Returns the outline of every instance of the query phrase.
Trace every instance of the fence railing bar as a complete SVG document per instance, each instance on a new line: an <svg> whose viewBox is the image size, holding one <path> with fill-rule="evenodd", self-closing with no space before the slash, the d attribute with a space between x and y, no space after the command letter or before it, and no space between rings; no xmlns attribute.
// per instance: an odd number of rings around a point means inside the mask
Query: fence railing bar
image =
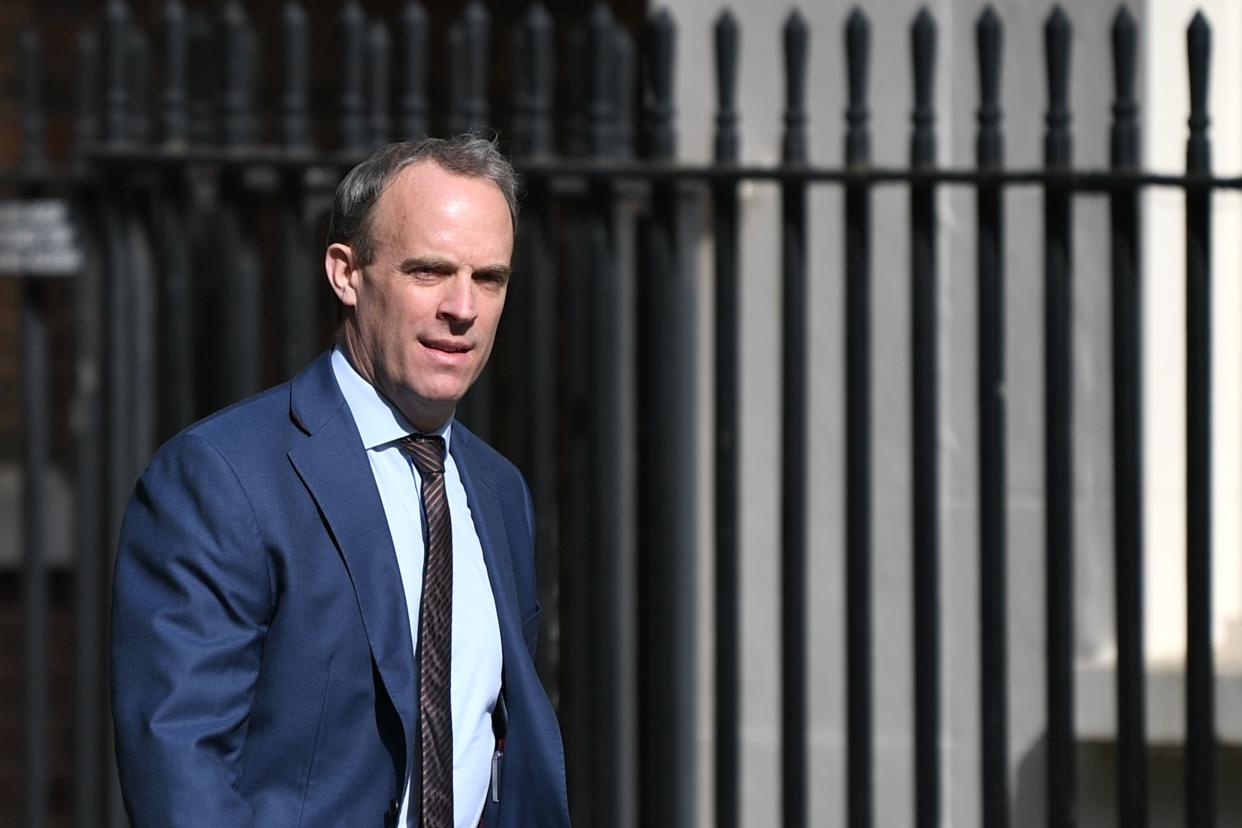
<svg viewBox="0 0 1242 828"><path fill-rule="evenodd" d="M1004 201L1001 188L984 182L976 193L977 339L977 392L979 427L979 587L982 807L983 823L992 828L1004 828L1010 824L1008 721L1007 590L1005 407ZM989 4L977 20L976 33L980 87L976 160L981 169L994 169L1004 163L999 96L1003 31L1000 19Z"/></svg>
<svg viewBox="0 0 1242 828"><path fill-rule="evenodd" d="M191 198L187 182L182 175L161 176L155 191L156 207L152 215L159 275L154 288L158 291L158 307L152 309L158 316L153 344L157 371L158 407L155 413L157 442L163 442L195 419L194 392L193 339L194 319L192 295L192 260L186 228L186 217Z"/></svg>
<svg viewBox="0 0 1242 828"><path fill-rule="evenodd" d="M714 496L715 540L715 650L714 781L715 823L718 828L736 828L740 823L740 622L739 516L740 432L740 354L738 202L736 184L717 181L712 192L715 293L714 304L715 491ZM716 18L714 33L718 103L713 157L718 164L736 164L741 152L735 103L740 31L736 18L727 9Z"/></svg>
<svg viewBox="0 0 1242 828"><path fill-rule="evenodd" d="M135 440L131 403L136 389L131 360L126 348L133 321L129 281L130 265L127 226L132 205L116 172L105 172L105 189L118 195L102 202L106 272L106 337L107 369L105 373L106 491L104 510L108 516L107 537L119 537L121 515L135 475ZM121 148L129 144L128 120L129 98L126 67L129 14L127 6L120 0L111 0L104 11L104 141L108 147ZM107 813L111 824L123 824L124 814L110 728L104 727L107 770ZM104 614L110 612L110 595L104 590Z"/></svg>
<svg viewBox="0 0 1242 828"><path fill-rule="evenodd" d="M1048 726L1047 778L1048 828L1071 828L1078 824L1076 753L1074 734L1073 441L1072 204L1069 190L1049 184L1043 194L1044 250L1045 539L1046 699ZM1072 162L1072 139L1070 131L1069 86L1071 24L1061 7L1057 5L1047 19L1044 28L1048 97L1044 151L1045 164L1049 170L1068 169Z"/></svg>
<svg viewBox="0 0 1242 828"><path fill-rule="evenodd" d="M847 801L851 825L871 825L872 817L871 767L874 747L872 589L872 384L871 187L865 182L853 182L845 188L845 260L846 482L846 664L848 679L846 689L847 771L850 780ZM866 15L856 7L847 18L845 34L849 103L846 111L845 162L850 169L866 169L870 162L870 114L868 108L870 24Z"/></svg>
<svg viewBox="0 0 1242 828"><path fill-rule="evenodd" d="M782 322L781 472L781 599L780 614L781 648L782 817L783 828L801 828L807 824L807 783L806 562L808 397L807 392L807 291L806 186L797 180L782 182L781 220ZM788 15L783 31L786 89L782 159L785 164L805 163L807 155L805 96L809 28L797 9Z"/></svg>
<svg viewBox="0 0 1242 828"><path fill-rule="evenodd" d="M48 338L46 286L38 278L27 278L22 285L22 358L24 441L22 504L23 522L22 526L23 720L23 762L26 825L40 828L48 822L49 791L48 754L48 609L46 515L44 498L48 452Z"/></svg>
<svg viewBox="0 0 1242 828"><path fill-rule="evenodd" d="M23 440L21 504L22 646L22 759L26 825L42 828L49 820L48 690L49 686L48 649L47 512L44 498L49 460L48 325L48 304L44 280L30 275L21 281L21 361ZM19 36L22 108L20 164L35 171L45 162L44 72L42 40L33 29L24 29ZM33 189L22 194L31 198L37 193Z"/></svg>
<svg viewBox="0 0 1242 828"><path fill-rule="evenodd" d="M637 307L638 521L638 636L643 645L639 650L639 711L640 825L673 826L695 824L694 765L696 588L694 575L696 515L684 505L695 502L696 474L696 274L681 267L680 197L676 182L663 182L654 188L650 206L638 229ZM675 156L673 89L675 26L667 9L651 15L643 29L643 125L640 146L647 157L670 159Z"/></svg>
<svg viewBox="0 0 1242 828"><path fill-rule="evenodd" d="M739 181L748 180L809 183L936 184L976 187L980 184L1041 187L1051 185L1077 192L1103 194L1143 187L1242 189L1242 176L1152 173L1139 170L1061 170L1048 168L981 170L970 168L932 167L917 169L878 166L852 169L847 167L820 167L809 164L765 166L741 164L720 166L686 163L662 163L640 159L569 157L517 160L515 167L522 176L542 176L565 182L580 179L636 180ZM344 172L367 157L364 153L347 152L326 156L300 149L291 151L272 146L248 146L225 151L200 147L183 150L120 148L91 144L83 154L93 164L130 169L188 165L257 168L289 166L304 169L335 168ZM31 177L14 169L0 171L0 184L17 184ZM46 175L71 181L76 177L71 171L52 169Z"/></svg>
<svg viewBox="0 0 1242 828"><path fill-rule="evenodd" d="M1187 561L1186 761L1185 770L1186 824L1211 828L1216 824L1214 672L1212 638L1212 384L1211 195L1208 189L1192 188L1186 192L1186 343ZM1186 152L1187 173L1204 174L1211 170L1207 101L1211 31L1204 16L1198 11L1186 30L1190 86L1190 131Z"/></svg>
<svg viewBox="0 0 1242 828"><path fill-rule="evenodd" d="M1121 825L1143 828L1147 823L1147 774L1144 695L1142 482L1141 305L1138 232L1139 206L1136 190L1118 190L1111 194L1113 411L1114 446L1116 623L1117 647L1118 812ZM1139 164L1137 103L1134 97L1135 58L1137 31L1132 14L1123 6L1117 14L1112 28L1116 94L1111 139L1111 163L1117 169L1136 169Z"/></svg>
<svg viewBox="0 0 1242 828"><path fill-rule="evenodd" d="M937 215L935 185L924 182L911 186L911 294L912 472L913 517L912 521L915 729L917 824L922 828L940 825L940 738L941 698L939 562L938 397L937 271L936 256ZM936 153L932 91L934 87L936 24L926 7L921 8L911 27L915 100L912 118L911 167L924 168L934 165Z"/></svg>
<svg viewBox="0 0 1242 828"><path fill-rule="evenodd" d="M518 263L519 319L529 346L513 351L520 365L514 365L515 389L529 399L529 409L519 423L517 459L531 487L537 517L535 547L542 615L536 666L555 706L561 706L562 650L561 574L569 570L560 563L560 500L557 496L557 473L562 452L558 442L557 368L559 311L562 306L557 292L553 203L546 181L536 180L527 183L515 258ZM552 106L555 60L553 20L542 3L534 2L513 32L512 49L514 64L512 150L514 158L551 156L552 152Z"/></svg>
<svg viewBox="0 0 1242 828"><path fill-rule="evenodd" d="M100 512L101 453L100 436L100 362L102 347L99 312L101 302L97 215L90 192L78 192L76 214L83 228L84 268L75 281L73 297L74 338L74 381L69 422L73 433L74 466L73 649L73 721L72 770L74 782L72 798L73 824L82 828L94 825L102 811L102 770L105 763L100 736L103 724L102 654L104 650L101 617L103 535ZM83 147L99 138L99 42L97 32L88 26L80 32L76 41L76 80L72 154L76 162Z"/></svg>
<svg viewBox="0 0 1242 828"><path fill-rule="evenodd" d="M626 329L633 293L623 279L618 238L620 209L613 181L596 179L572 219L570 277L568 288L570 307L570 406L587 425L585 440L573 439L569 461L573 479L588 483L570 487L566 509L567 547L586 553L570 571L569 613L583 622L565 630L569 728L579 750L598 744L613 747L599 755L599 761L569 769L577 822L608 827L638 824L638 788L636 698L638 685L633 669L635 638L631 630L635 543L632 524L635 484L630 457L634 412L628 398L625 373L627 349L633 342ZM575 109L582 113L578 150L596 158L609 156L615 141L609 79L615 23L606 3L596 3L572 45L575 64L586 69L570 77L581 78Z"/></svg>

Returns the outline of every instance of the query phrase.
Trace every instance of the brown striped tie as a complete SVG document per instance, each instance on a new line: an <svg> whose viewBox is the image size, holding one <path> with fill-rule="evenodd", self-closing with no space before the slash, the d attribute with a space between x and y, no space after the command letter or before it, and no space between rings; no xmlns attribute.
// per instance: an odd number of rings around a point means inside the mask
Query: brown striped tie
<svg viewBox="0 0 1242 828"><path fill-rule="evenodd" d="M422 764L420 824L424 828L453 828L453 742L450 693L452 594L453 573L451 527L444 477L444 440L437 436L414 434L402 439L402 447L410 456L421 477L421 489L426 529L426 545L418 633L420 682L419 707Z"/></svg>

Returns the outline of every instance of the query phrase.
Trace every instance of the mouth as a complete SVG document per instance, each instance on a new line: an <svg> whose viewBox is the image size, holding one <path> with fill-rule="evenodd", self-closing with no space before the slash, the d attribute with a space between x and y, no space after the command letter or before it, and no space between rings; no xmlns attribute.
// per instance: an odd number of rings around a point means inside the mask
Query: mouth
<svg viewBox="0 0 1242 828"><path fill-rule="evenodd" d="M472 345L460 341L444 339L427 339L419 341L427 349L451 357L458 357L467 353L472 349Z"/></svg>

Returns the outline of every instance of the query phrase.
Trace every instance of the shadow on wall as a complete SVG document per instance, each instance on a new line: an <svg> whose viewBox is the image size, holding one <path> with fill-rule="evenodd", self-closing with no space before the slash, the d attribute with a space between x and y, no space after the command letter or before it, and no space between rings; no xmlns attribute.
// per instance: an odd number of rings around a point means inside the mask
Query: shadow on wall
<svg viewBox="0 0 1242 828"><path fill-rule="evenodd" d="M1110 742L1080 743L1077 750L1077 773L1079 789L1079 825L1117 825L1116 788L1116 745ZM1149 821L1151 825L1182 825L1184 820L1184 755L1180 746L1159 745L1148 747ZM1043 828L1046 824L1046 739L1040 738L1023 757L1018 765L1013 816L1014 828ZM1217 745L1217 825L1242 825L1242 787L1234 782L1242 778L1242 745Z"/></svg>

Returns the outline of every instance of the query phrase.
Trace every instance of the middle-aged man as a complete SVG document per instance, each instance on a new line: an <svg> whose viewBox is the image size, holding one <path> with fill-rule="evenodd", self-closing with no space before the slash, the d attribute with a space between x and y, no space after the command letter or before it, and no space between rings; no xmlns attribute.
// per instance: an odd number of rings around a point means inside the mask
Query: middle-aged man
<svg viewBox="0 0 1242 828"><path fill-rule="evenodd" d="M158 451L136 486L122 529L114 582L112 665L116 749L126 807L135 826L282 826L286 825L567 826L562 738L533 666L538 614L532 551L533 520L529 491L514 467L453 419L454 409L487 362L505 300L517 218L513 169L489 141L464 137L389 145L353 170L337 188L325 261L327 277L344 313L338 344L290 382L226 409L189 428Z"/></svg>

